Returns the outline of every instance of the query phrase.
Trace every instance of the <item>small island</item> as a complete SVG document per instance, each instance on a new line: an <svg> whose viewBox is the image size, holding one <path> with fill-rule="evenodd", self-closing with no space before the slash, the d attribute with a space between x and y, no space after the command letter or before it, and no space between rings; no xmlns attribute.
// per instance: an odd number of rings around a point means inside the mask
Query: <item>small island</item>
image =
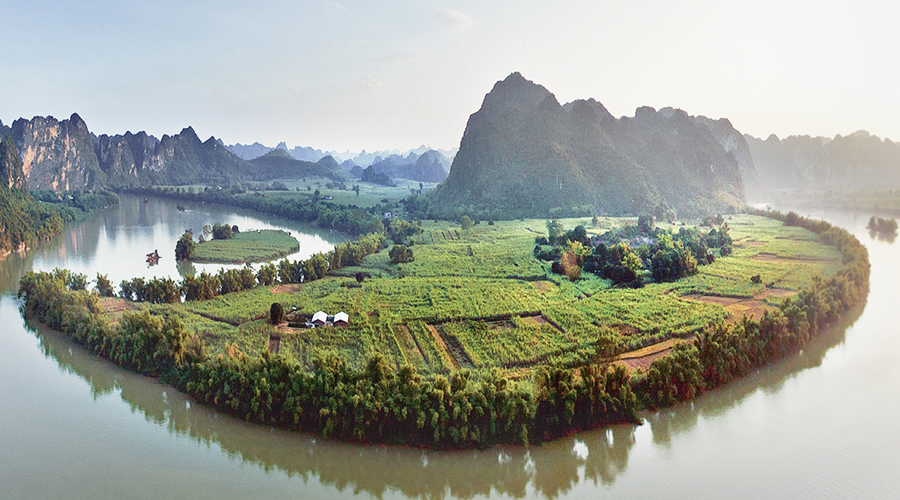
<svg viewBox="0 0 900 500"><path fill-rule="evenodd" d="M257 230L238 232L228 226L216 224L216 227L225 227L230 230L226 232L219 232L213 231L213 239L193 243L193 236L189 233L185 233L176 248L176 254L180 260L189 260L199 263L253 263L269 261L287 256L299 250L299 242L287 232L282 230ZM189 252L178 252L179 247L184 248L191 248Z"/></svg>

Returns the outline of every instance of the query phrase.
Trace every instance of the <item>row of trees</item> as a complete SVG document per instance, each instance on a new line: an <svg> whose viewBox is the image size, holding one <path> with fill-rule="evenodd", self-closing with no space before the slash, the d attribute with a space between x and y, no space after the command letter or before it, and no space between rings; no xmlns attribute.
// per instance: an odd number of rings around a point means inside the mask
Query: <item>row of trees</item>
<svg viewBox="0 0 900 500"><path fill-rule="evenodd" d="M380 250L385 240L384 234L368 234L355 241L335 245L334 249L326 254L318 253L305 260L292 261L285 259L276 264L270 263L262 264L256 272L249 265L236 269L221 269L215 274L203 272L196 276L185 276L181 282L176 282L170 278L158 278L146 279L138 277L120 282L120 296L131 301L155 303L180 303L183 297L185 301L206 300L222 294L251 289L257 286L270 286L277 281L284 284L307 282L323 278L330 272L346 267L360 264L365 257ZM187 244L180 245L185 238L193 243L189 233L185 233L176 248L176 257ZM98 292L100 283L98 274Z"/></svg>

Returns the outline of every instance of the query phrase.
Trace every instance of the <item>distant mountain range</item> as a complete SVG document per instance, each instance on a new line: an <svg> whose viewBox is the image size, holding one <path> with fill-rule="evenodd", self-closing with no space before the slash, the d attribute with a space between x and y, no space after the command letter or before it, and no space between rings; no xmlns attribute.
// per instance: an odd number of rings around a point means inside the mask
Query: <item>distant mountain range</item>
<svg viewBox="0 0 900 500"><path fill-rule="evenodd" d="M697 214L722 210L745 203L744 177L755 178L755 170L744 138L725 120L714 121L669 108L657 111L648 107L637 108L634 118L612 116L601 103L593 100L578 100L562 106L547 89L514 73L499 83L486 95L480 110L470 116L462 141L447 178L433 193L432 209L436 215L447 216L470 212L481 217L504 218L524 216L545 217L550 214L587 213L629 214L675 210L681 214Z"/></svg>
<svg viewBox="0 0 900 500"><path fill-rule="evenodd" d="M900 144L873 136L865 131L859 131L846 136L839 135L833 138L794 136L781 139L773 135L764 140L745 135L757 170L759 181L764 188L773 189L829 190L852 189L882 190L887 189L900 189Z"/></svg>
<svg viewBox="0 0 900 500"><path fill-rule="evenodd" d="M241 152L252 159L242 159L214 137L202 142L190 126L172 136L164 135L160 140L144 132L94 136L78 114L73 114L69 119L59 120L49 116L15 120L10 128L0 121L0 138L11 136L22 161L24 174L31 189L61 191L65 190L154 185L215 184L223 185L240 181L261 181L302 178L314 176L329 178L336 181L347 181L353 177L350 171L356 164L349 160L341 164L330 155L321 155L311 148L294 148L293 153L308 159L298 159L287 151L283 143L277 148L266 148L257 144ZM405 157L393 155L385 159L375 156L379 171L394 177L406 177L412 180L437 182L444 179L449 161L444 154L426 149L421 155L411 152ZM264 151L260 156L250 152L254 147L256 152Z"/></svg>
<svg viewBox="0 0 900 500"><path fill-rule="evenodd" d="M287 152L295 159L314 162L326 156L331 156L348 170L354 165L364 168L389 158L406 158L413 154L416 158L430 151L438 152L446 170L449 169L450 162L455 154L455 150L442 150L429 148L423 145L416 148L403 152L399 150L385 150L368 153L364 150L355 154L348 151L342 152L330 151L326 152L310 147L296 147L289 149L283 141L273 148L257 142L251 145L236 144L232 145L225 145L220 139L220 143L237 156L246 160L251 160L267 153L275 149L281 149Z"/></svg>

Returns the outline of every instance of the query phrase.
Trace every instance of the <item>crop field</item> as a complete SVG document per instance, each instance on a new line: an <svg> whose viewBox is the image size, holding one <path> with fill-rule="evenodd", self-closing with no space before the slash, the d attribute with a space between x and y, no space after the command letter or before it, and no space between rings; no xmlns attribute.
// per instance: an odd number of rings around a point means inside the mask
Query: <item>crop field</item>
<svg viewBox="0 0 900 500"><path fill-rule="evenodd" d="M197 262L235 263L244 263L265 262L288 255L299 250L299 242L287 232L280 230L257 230L235 233L231 239L215 239L196 244L191 260Z"/></svg>
<svg viewBox="0 0 900 500"><path fill-rule="evenodd" d="M813 233L758 216L734 215L727 220L734 243L733 254L698 268L698 274L670 283L648 283L640 289L614 288L609 281L588 273L574 282L550 271L550 264L533 258L535 236L547 236L546 220L535 219L476 224L466 231L455 223L425 221L412 249L416 260L403 264L392 264L385 249L367 257L362 265L344 268L326 278L289 287L265 287L220 296L208 301L152 306L154 310L180 316L190 328L200 333L210 353L225 353L234 344L245 353L259 353L267 349L269 336L280 336L279 354L305 362L324 352L334 352L357 368L375 353L381 353L397 367L408 364L421 372L446 373L462 368L494 368L517 372L544 363L571 366L594 358L600 350L631 351L672 339L687 338L714 321L738 318L751 302L757 307L772 306L810 282L816 274L827 277L841 268L840 255L834 247L821 244ZM307 317L320 309L331 315L341 311L349 313L349 327L292 328L271 326L267 321L270 304L281 302L286 312ZM601 218L595 228L589 219L563 219L566 231L583 224L591 235L636 222L632 219ZM372 276L359 284L354 277L361 270ZM759 274L759 284L750 280Z"/></svg>

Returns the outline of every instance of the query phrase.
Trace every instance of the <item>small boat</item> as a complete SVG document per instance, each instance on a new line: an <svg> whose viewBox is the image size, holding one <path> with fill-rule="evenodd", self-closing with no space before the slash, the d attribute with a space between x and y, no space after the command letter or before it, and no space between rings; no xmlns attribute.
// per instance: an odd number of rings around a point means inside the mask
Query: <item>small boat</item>
<svg viewBox="0 0 900 500"><path fill-rule="evenodd" d="M149 199L148 198L144 198L143 201L143 203L149 203Z"/></svg>
<svg viewBox="0 0 900 500"><path fill-rule="evenodd" d="M180 211L184 212L186 210L185 207L179 204L179 205L176 206L177 210Z"/></svg>
<svg viewBox="0 0 900 500"><path fill-rule="evenodd" d="M157 250L154 250L154 252L147 254L147 260L146 258L147 263L151 266L158 264L160 257Z"/></svg>

